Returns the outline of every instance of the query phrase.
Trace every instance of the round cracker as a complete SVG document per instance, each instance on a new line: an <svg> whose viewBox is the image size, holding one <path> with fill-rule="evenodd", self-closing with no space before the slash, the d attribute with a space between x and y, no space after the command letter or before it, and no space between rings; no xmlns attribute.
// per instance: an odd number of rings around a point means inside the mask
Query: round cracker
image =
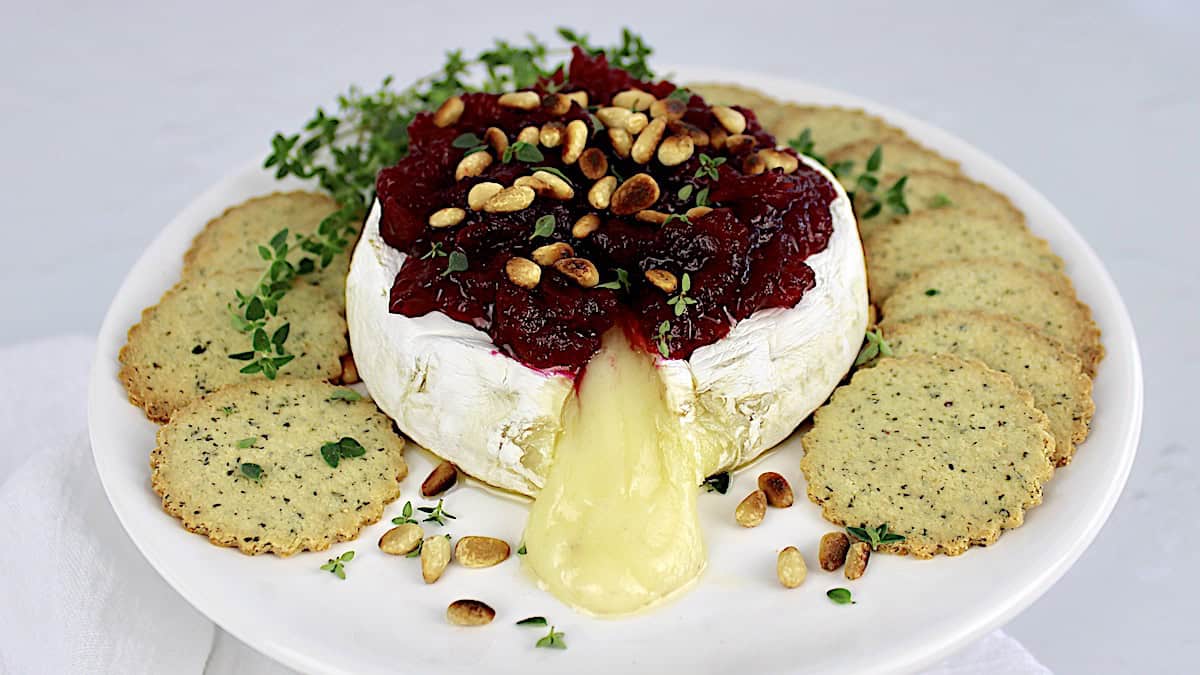
<svg viewBox="0 0 1200 675"><path fill-rule="evenodd" d="M884 324L906 320L916 316L949 310L973 310L1006 316L1033 326L1042 334L1058 342L1082 361L1085 373L1092 377L1104 352L1098 327L1092 319L1090 309L1077 299L1071 282L1064 275L1040 272L1015 262L991 259L975 259L946 263L923 270L895 288L882 307Z"/></svg>
<svg viewBox="0 0 1200 675"><path fill-rule="evenodd" d="M1022 525L1026 510L1042 501L1042 486L1054 473L1049 458L1055 445L1044 414L1033 406L1031 395L1015 386L1011 378L979 363L945 355L884 358L873 367L857 371L849 384L837 390L828 404L816 412L812 428L801 438L806 453L801 463L811 500L822 506L824 517L835 524L871 528L886 524L891 532L906 537L902 542L883 546L884 550L927 558L939 553L958 555L972 545L989 545L1004 531Z"/></svg>
<svg viewBox="0 0 1200 675"><path fill-rule="evenodd" d="M916 354L948 354L981 361L991 368L1009 374L1018 386L1030 392L1035 406L1047 415L1050 430L1055 438L1055 449L1052 459L1056 466L1064 466L1071 461L1076 445L1085 439L1095 407L1092 397L1092 381L1083 373L1081 361L1053 341L1041 335L1032 327L1004 317L969 311L950 311L920 316L887 325L884 336L896 356L901 357Z"/></svg>
<svg viewBox="0 0 1200 675"><path fill-rule="evenodd" d="M1053 273L1062 271L1064 263L1050 248L1046 241L1035 236L1024 227L991 219L963 209L947 209L916 213L893 225L875 230L864 240L871 299L879 304L899 285L921 270L941 263L964 259L993 258L1017 262L1038 270Z"/></svg>
<svg viewBox="0 0 1200 675"><path fill-rule="evenodd" d="M158 304L144 310L140 322L129 329L127 341L119 353L120 377L132 402L142 407L150 419L161 422L169 419L171 413L204 395L250 379L264 379L261 374L249 375L239 372L248 362L231 359L228 355L252 349L251 335L233 326L228 306L236 300L235 291L251 292L259 281L261 270L245 270L230 273L216 272L203 276L185 278L165 294ZM283 374L329 380L341 374L341 357L349 351L343 313L344 299L327 290L319 277L302 277L280 301L277 315L268 323L270 333L286 323L291 325L285 349L296 357L282 368Z"/></svg>
<svg viewBox="0 0 1200 675"><path fill-rule="evenodd" d="M400 496L398 483L408 473L403 454L404 440L394 432L392 422L367 399L333 398L338 387L315 381L288 378L269 382L244 383L212 394L179 411L169 423L160 428L151 458L153 490L161 497L164 510L181 520L187 530L208 536L215 545L236 547L246 554L273 553L284 556L303 550L324 550L335 542L353 539L363 527L379 520L386 505ZM360 457L341 457L335 469L322 457L321 446L345 437L353 438L367 451ZM263 471L256 481L242 472L243 463L254 463Z"/></svg>

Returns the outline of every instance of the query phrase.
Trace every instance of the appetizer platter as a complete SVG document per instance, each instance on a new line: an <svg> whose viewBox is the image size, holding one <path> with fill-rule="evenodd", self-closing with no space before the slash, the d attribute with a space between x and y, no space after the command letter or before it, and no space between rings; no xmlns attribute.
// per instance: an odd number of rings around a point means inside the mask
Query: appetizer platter
<svg viewBox="0 0 1200 675"><path fill-rule="evenodd" d="M406 88L352 89L295 134L276 134L268 154L212 187L169 224L128 275L103 325L90 391L90 425L97 468L116 513L143 554L184 597L228 631L288 665L310 672L567 672L906 672L929 663L1019 612L1064 573L1095 536L1124 486L1140 430L1142 382L1136 344L1122 301L1093 252L1048 201L1001 165L951 135L875 103L796 82L710 69L653 70L645 41L627 30L611 49L564 28L562 49L499 42L471 60L454 51L443 70Z"/></svg>

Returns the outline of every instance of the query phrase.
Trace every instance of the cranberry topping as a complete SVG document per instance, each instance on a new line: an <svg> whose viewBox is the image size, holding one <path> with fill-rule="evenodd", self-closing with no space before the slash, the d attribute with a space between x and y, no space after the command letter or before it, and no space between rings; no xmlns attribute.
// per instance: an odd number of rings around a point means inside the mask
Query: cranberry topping
<svg viewBox="0 0 1200 675"><path fill-rule="evenodd" d="M688 96L681 118L670 123L663 137L691 135L695 151L678 165L665 166L655 157L640 165L631 157L621 158L594 111L634 88L663 100L677 89L671 82L645 83L609 65L603 55L590 56L576 49L567 73L557 72L534 87L542 102L531 110L502 104L498 94L462 94L462 113L448 123L433 113L419 115L409 127L410 155L378 176L377 193L383 208L380 233L388 244L408 254L391 291L390 311L413 317L437 310L486 331L501 349L531 367L581 369L599 347L601 334L620 325L639 347L681 359L725 336L736 322L760 309L794 306L816 281L805 259L825 249L833 230L829 206L837 194L833 185L787 150L775 150L775 139L763 130L751 110L734 108L745 120L744 138L731 145L722 141L732 135L700 96ZM563 162L564 145L537 147L543 158L534 162L514 151L507 161L491 148L471 149L469 133L482 140L491 126L502 130L511 148L524 128L566 125L576 119L587 123L587 147L601 149L618 184L639 173L649 174L660 193L647 213L617 216L624 209L594 207L587 192L597 182L584 176L577 162ZM570 200L540 193L527 208L495 212L468 208L468 194L478 183L491 182L507 187L533 174L537 167L549 167L567 178L575 194ZM514 256L538 260L535 250L553 242L569 243L577 265L594 265L602 284L593 288L544 260L540 281L522 286L506 278L505 265ZM491 162L481 172L455 180L456 169L470 150L489 153ZM466 213L452 226L431 227L430 215L452 206ZM580 238L572 237L573 224L588 213L599 216L600 227ZM555 94L585 91L590 109L573 100L567 108ZM658 286L645 278L649 270L661 271ZM684 217L700 204L711 208ZM544 230L547 215L553 218L553 230ZM764 170L761 156L775 159Z"/></svg>

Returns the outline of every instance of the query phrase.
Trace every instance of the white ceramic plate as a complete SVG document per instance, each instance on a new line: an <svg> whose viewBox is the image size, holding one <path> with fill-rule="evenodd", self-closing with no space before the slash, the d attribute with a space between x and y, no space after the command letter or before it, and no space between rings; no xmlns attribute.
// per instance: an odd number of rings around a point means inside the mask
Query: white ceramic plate
<svg viewBox="0 0 1200 675"><path fill-rule="evenodd" d="M165 579L194 606L244 642L301 671L328 673L585 673L741 672L796 673L906 672L927 665L1019 613L1060 578L1094 538L1120 494L1135 454L1142 416L1142 371L1132 326L1116 287L1087 243L1044 197L1005 167L954 136L882 105L802 83L736 72L679 67L677 81L721 80L745 84L800 102L861 106L908 130L916 139L960 161L968 174L1008 194L1028 216L1031 227L1061 255L1082 299L1093 307L1108 352L1095 383L1096 414L1090 436L1070 466L1058 472L1046 491L1044 504L1028 514L1025 526L1004 535L994 547L928 561L882 555L873 558L868 575L854 583L816 568L815 551L820 534L832 529L803 496L799 442L790 438L751 470L737 474L727 495L703 494L698 498L711 562L697 587L677 601L648 614L626 620L596 620L574 613L538 588L521 569L518 557L487 571L451 568L435 586L422 584L417 560L384 556L375 544L406 499L413 499L432 463L424 452L408 451L411 473L383 522L366 529L357 541L286 559L246 556L189 533L163 511L149 484L148 457L156 428L128 400L117 378L117 355L129 326L178 278L181 256L203 223L242 200L285 187L252 164L229 175L195 200L163 230L128 274L103 323L91 381L89 415L95 461L112 506L136 545ZM488 534L519 542L527 506L474 486L456 488L448 497L448 509L459 517L444 530L457 535ZM801 499L792 509L772 512L761 527L748 531L733 524L732 511L762 469L776 469L792 480ZM481 598L497 609L496 622L485 628L454 628L443 619L447 603L459 598ZM785 592L774 577L776 551L786 545L800 546L811 567L802 587ZM543 614L566 633L567 651L533 648L541 629L515 627L515 620ZM318 569L330 555L353 549L358 553L344 582ZM858 604L839 607L825 598L826 590L850 586Z"/></svg>

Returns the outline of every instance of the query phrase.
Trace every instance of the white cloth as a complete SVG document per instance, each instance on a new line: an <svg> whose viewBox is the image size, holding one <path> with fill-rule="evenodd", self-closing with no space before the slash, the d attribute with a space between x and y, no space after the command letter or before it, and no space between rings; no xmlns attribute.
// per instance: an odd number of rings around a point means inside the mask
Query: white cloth
<svg viewBox="0 0 1200 675"><path fill-rule="evenodd" d="M293 671L256 652L214 626L173 591L143 559L124 532L104 497L91 457L86 428L86 384L94 340L68 336L0 349L0 435L6 447L0 456L0 627L0 673L16 675L43 673L63 674L286 675ZM1047 675L1051 673L1012 638L997 630L927 671L931 675Z"/></svg>

